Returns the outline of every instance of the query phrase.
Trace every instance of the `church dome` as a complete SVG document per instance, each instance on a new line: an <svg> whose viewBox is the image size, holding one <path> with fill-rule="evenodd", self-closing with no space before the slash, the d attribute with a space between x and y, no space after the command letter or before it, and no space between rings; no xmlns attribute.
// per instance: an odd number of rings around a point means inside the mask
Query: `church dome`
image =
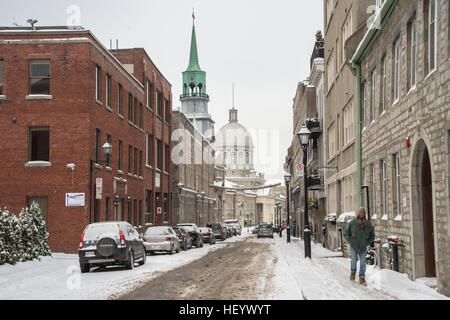
<svg viewBox="0 0 450 320"><path fill-rule="evenodd" d="M216 148L226 148L243 147L249 149L253 149L254 147L253 140L251 135L247 129L242 125L236 122L230 122L222 127L218 132L216 136L216 142L215 144Z"/></svg>

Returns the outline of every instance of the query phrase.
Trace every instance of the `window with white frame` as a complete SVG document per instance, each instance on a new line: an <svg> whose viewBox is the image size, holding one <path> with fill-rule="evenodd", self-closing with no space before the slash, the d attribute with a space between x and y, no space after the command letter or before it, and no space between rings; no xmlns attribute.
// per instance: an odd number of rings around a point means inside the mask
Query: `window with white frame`
<svg viewBox="0 0 450 320"><path fill-rule="evenodd" d="M354 117L353 112L354 114L353 108L353 104L351 101L345 108L343 111L343 119L344 135L343 133L344 139L344 146L351 142L354 137Z"/></svg>
<svg viewBox="0 0 450 320"><path fill-rule="evenodd" d="M148 108L152 109L152 94L153 90L152 85L149 80L148 82L147 80L147 91L146 100L146 104Z"/></svg>
<svg viewBox="0 0 450 320"><path fill-rule="evenodd" d="M437 51L437 24L438 8L438 4L436 0L429 0L429 6L428 10L429 14L429 28L428 32L429 38L428 45L429 45L428 49L429 67L429 71L430 73L436 69Z"/></svg>
<svg viewBox="0 0 450 320"><path fill-rule="evenodd" d="M372 218L375 219L377 218L377 185L376 166L372 164L371 166L371 170L372 190L372 208L373 213Z"/></svg>
<svg viewBox="0 0 450 320"><path fill-rule="evenodd" d="M371 122L375 120L376 118L376 83L377 79L376 70L373 70L371 77L371 104L370 108L371 108L370 120Z"/></svg>
<svg viewBox="0 0 450 320"><path fill-rule="evenodd" d="M328 132L328 158L330 159L335 156L336 150L336 136L335 123L334 123L329 127Z"/></svg>
<svg viewBox="0 0 450 320"><path fill-rule="evenodd" d="M342 28L341 35L342 40L342 44L341 48L342 52L341 54L342 62L343 64L346 60L345 49L345 43L347 40L352 34L352 13L351 10L347 16Z"/></svg>
<svg viewBox="0 0 450 320"><path fill-rule="evenodd" d="M395 184L396 190L394 191L396 195L397 215L396 220L401 219L402 212L402 208L401 201L402 203L401 196L401 182L400 161L400 154L396 154L395 156L394 154L395 168L394 174Z"/></svg>
<svg viewBox="0 0 450 320"><path fill-rule="evenodd" d="M417 34L416 23L412 22L410 26L410 88L412 88L416 86L417 71Z"/></svg>
<svg viewBox="0 0 450 320"><path fill-rule="evenodd" d="M398 102L399 97L400 87L400 59L401 57L400 38L395 41L393 48L394 61L393 76L393 91L394 103Z"/></svg>
<svg viewBox="0 0 450 320"><path fill-rule="evenodd" d="M382 216L381 220L387 220L388 216L387 217L388 212L387 207L387 165L386 160L381 160L380 163L381 183L381 188L382 186L381 193L381 202L382 206L381 210Z"/></svg>
<svg viewBox="0 0 450 320"><path fill-rule="evenodd" d="M380 105L381 105L381 113L383 113L386 111L387 91L387 64L386 55L384 55L381 61L381 70L382 74L381 77L382 78L381 85L382 87L380 91L381 91Z"/></svg>

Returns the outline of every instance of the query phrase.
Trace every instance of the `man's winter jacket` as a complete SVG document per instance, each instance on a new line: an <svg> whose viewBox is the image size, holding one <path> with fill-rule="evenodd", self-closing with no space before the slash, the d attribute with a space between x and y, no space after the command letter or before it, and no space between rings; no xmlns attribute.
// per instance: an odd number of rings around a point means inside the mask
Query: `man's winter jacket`
<svg viewBox="0 0 450 320"><path fill-rule="evenodd" d="M356 219L354 219L348 223L345 228L344 235L345 240L353 246L358 253L366 251L367 246L374 241L375 237L374 228L372 224L368 220L363 228L359 227L356 222Z"/></svg>

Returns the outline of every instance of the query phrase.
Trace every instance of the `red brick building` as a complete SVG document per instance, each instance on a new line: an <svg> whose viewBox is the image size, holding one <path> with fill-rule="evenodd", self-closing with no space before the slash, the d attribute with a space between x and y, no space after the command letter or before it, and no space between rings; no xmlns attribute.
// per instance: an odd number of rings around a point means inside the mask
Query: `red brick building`
<svg viewBox="0 0 450 320"><path fill-rule="evenodd" d="M170 182L171 160L170 124L172 105L171 85L153 63L144 49L107 50L89 30L60 27L37 27L35 31L30 28L0 28L0 204L16 214L33 200L40 203L48 228L51 249L55 252L76 253L82 231L88 223L100 221L128 221L142 232L147 226L168 224L171 220ZM105 156L102 147L108 140L113 148L110 158ZM101 178L101 199L97 199L97 178Z"/></svg>

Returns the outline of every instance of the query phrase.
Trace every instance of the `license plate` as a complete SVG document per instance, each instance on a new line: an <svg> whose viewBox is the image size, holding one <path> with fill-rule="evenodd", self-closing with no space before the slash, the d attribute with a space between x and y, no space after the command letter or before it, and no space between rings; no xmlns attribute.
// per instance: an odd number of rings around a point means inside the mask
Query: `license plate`
<svg viewBox="0 0 450 320"><path fill-rule="evenodd" d="M93 251L89 251L85 252L85 257L95 257L95 252Z"/></svg>

